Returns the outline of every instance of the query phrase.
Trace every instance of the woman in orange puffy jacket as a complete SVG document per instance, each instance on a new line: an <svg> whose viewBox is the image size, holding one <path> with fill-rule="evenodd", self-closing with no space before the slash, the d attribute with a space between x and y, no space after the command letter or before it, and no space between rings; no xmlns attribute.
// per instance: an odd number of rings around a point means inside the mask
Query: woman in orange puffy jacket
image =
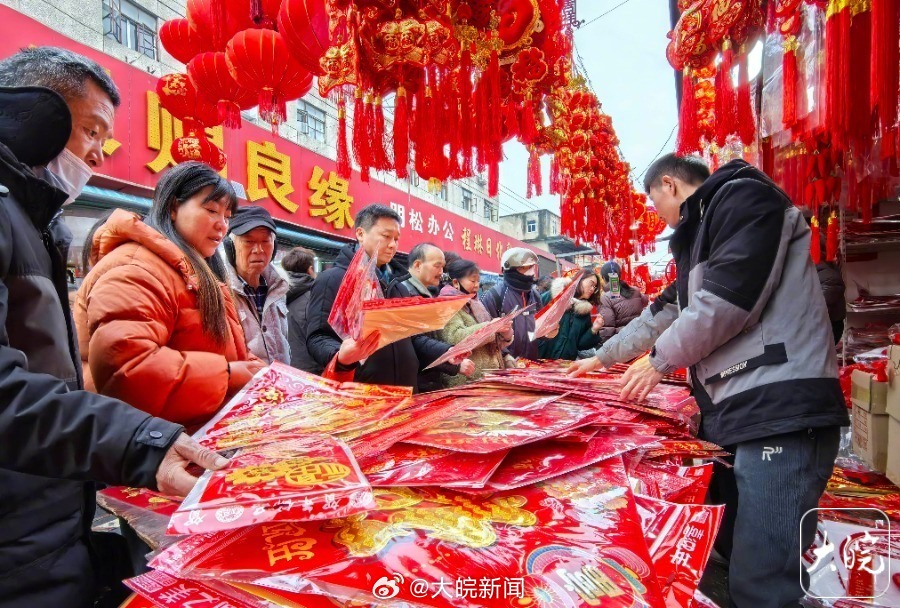
<svg viewBox="0 0 900 608"><path fill-rule="evenodd" d="M241 325L229 292L213 271L214 264L221 264L215 253L226 233L229 219L238 204L232 187L211 168L201 163L184 163L168 171L159 182L146 223L133 213L117 209L94 237L91 256L96 261L76 296L75 319L87 388L120 399L151 414L194 428L205 422L265 364L247 351Z"/></svg>

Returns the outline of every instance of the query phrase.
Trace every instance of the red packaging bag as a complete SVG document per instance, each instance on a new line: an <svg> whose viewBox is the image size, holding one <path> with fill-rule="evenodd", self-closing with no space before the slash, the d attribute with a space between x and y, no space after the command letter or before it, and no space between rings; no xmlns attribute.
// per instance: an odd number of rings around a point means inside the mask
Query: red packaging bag
<svg viewBox="0 0 900 608"><path fill-rule="evenodd" d="M271 521L304 521L348 516L373 507L371 489L346 445L333 437L322 435L284 441L244 449L234 456L225 469L205 472L194 488L170 519L168 534L191 534L236 528Z"/></svg>
<svg viewBox="0 0 900 608"><path fill-rule="evenodd" d="M125 580L124 584L137 593L144 600L149 601L151 606L166 608L174 606L212 606L224 608L274 608L275 604L241 590L220 582L212 581L201 582L176 578L159 571L151 571L136 577ZM139 602L125 605L132 606L147 605Z"/></svg>
<svg viewBox="0 0 900 608"><path fill-rule="evenodd" d="M386 596L376 595L381 585L397 584L397 593L391 601L438 607L555 605L559 606L601 605L605 608L655 607L663 604L621 458L613 458L596 465L538 485L484 497L474 497L447 490L416 488L374 488L377 508L360 515L321 522L265 524L244 529L189 537L155 557L151 565L181 577L250 583L300 592L316 589L341 589L345 599L374 602Z"/></svg>
<svg viewBox="0 0 900 608"><path fill-rule="evenodd" d="M555 400L539 410L522 412L508 411L465 410L447 418L438 424L404 439L408 443L465 452L486 453L502 450L548 438L596 421L600 416L597 410Z"/></svg>
<svg viewBox="0 0 900 608"><path fill-rule="evenodd" d="M476 349L494 340L500 328L511 322L514 319L527 310L527 308L518 309L504 316L492 320L488 322L482 327L471 334L449 349L445 354L441 356L425 368L426 370L431 369L448 361L461 354L470 353Z"/></svg>
<svg viewBox="0 0 900 608"><path fill-rule="evenodd" d="M636 494L636 501L648 547L665 600L666 608L680 608L690 605L707 563L724 511L724 506L694 505L679 505Z"/></svg>
<svg viewBox="0 0 900 608"><path fill-rule="evenodd" d="M360 315L360 326L358 339L364 339L375 331L379 332L378 349L398 341L419 334L443 329L453 316L474 296L469 294L458 296L444 296L429 298L415 297L407 298L370 300L363 303Z"/></svg>
<svg viewBox="0 0 900 608"><path fill-rule="evenodd" d="M532 341L545 337L559 327L559 324L566 311L569 307L579 285L578 281L572 281L567 287L539 311L535 316L535 328L533 332L529 332L528 339Z"/></svg>
<svg viewBox="0 0 900 608"><path fill-rule="evenodd" d="M593 438L585 444L571 443L548 440L513 449L488 482L488 488L495 490L510 490L560 476L656 442L655 436L637 435L620 435L616 433L603 433Z"/></svg>
<svg viewBox="0 0 900 608"><path fill-rule="evenodd" d="M262 372L193 436L203 445L215 450L221 450L270 443L274 434L317 434L326 433L349 437L355 432L377 424L398 410L406 407L404 400L412 395L410 387L394 387L353 383L339 383L321 378L276 362Z"/></svg>
<svg viewBox="0 0 900 608"><path fill-rule="evenodd" d="M363 303L373 299L384 299L376 273L376 265L377 255L371 258L367 255L362 247L358 247L356 252L346 272L336 295L328 320L330 325L342 340L352 337L359 338L362 319L361 314Z"/></svg>
<svg viewBox="0 0 900 608"><path fill-rule="evenodd" d="M493 452L489 454L471 454L429 447L398 443L382 453L360 462L361 468L372 487L422 486L462 487L476 489L484 488L488 480L506 456L506 451Z"/></svg>

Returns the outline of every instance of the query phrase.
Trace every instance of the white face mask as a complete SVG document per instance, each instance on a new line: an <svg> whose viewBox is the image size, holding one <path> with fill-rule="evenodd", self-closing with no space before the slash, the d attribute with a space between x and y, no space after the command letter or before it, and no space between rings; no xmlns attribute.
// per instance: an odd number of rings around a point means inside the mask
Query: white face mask
<svg viewBox="0 0 900 608"><path fill-rule="evenodd" d="M61 188L70 195L63 206L69 205L79 196L93 173L91 167L66 147L61 154L47 164L46 169L54 175L61 183Z"/></svg>

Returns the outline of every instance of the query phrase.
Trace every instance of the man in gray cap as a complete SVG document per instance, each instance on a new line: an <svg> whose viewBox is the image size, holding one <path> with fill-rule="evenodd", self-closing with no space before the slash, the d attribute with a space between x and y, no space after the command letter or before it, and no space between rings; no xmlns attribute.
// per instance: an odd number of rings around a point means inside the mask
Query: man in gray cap
<svg viewBox="0 0 900 608"><path fill-rule="evenodd" d="M529 333L535 330L534 314L542 307L542 300L535 285L538 274L538 259L535 253L525 248L517 247L508 249L502 257L503 279L497 283L489 290L484 292L481 297L482 302L492 317L497 318L507 314L518 308L533 307L513 320L514 339L508 348L509 353L514 357L535 360L539 358L537 342L529 340Z"/></svg>
<svg viewBox="0 0 900 608"><path fill-rule="evenodd" d="M225 253L231 267L229 278L248 348L253 354L270 364L276 360L290 365L290 350L288 340L288 319L286 298L289 286L272 264L276 249L276 225L270 213L262 207L249 206L238 209L231 220L229 227L230 238L225 241Z"/></svg>

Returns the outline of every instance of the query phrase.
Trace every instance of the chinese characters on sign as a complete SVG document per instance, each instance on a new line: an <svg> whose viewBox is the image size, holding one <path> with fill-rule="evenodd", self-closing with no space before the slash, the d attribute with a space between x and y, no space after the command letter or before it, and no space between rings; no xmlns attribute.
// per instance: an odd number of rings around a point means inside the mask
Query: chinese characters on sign
<svg viewBox="0 0 900 608"><path fill-rule="evenodd" d="M261 144L251 141L247 141L247 150L248 187L247 192L250 201L255 202L269 196L290 213L295 212L299 206L287 198L294 190L291 180L291 173L290 158L285 154L278 152L270 141Z"/></svg>
<svg viewBox="0 0 900 608"><path fill-rule="evenodd" d="M319 166L315 166L308 186L313 193L310 197L310 217L321 217L336 229L340 230L347 226L354 227L354 221L351 213L351 209L354 199L349 193L349 182L345 179L339 177L334 171L330 171L327 181L323 179L324 171Z"/></svg>

